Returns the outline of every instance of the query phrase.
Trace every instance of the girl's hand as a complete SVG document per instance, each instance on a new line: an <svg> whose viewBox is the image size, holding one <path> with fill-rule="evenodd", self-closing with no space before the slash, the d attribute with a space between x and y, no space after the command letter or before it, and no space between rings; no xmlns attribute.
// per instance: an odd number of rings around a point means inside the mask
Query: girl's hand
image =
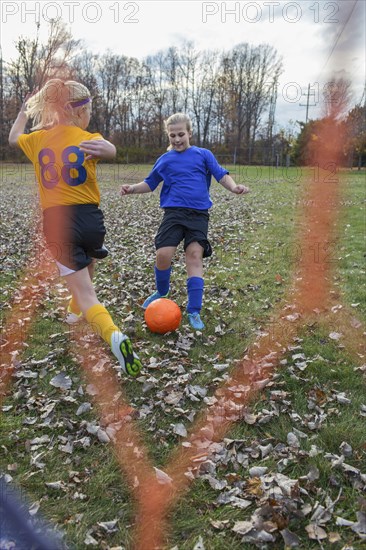
<svg viewBox="0 0 366 550"><path fill-rule="evenodd" d="M20 111L21 113L25 113L26 109L26 106L29 99L38 93L39 89L37 86L33 91L27 93L23 101Z"/></svg>
<svg viewBox="0 0 366 550"><path fill-rule="evenodd" d="M21 107L15 120L10 130L8 140L10 147L19 147L18 142L19 137L24 133L28 118L26 111L27 103L31 97L38 93L38 87L31 92L27 93Z"/></svg>
<svg viewBox="0 0 366 550"><path fill-rule="evenodd" d="M233 189L233 193L238 194L245 194L251 191L250 190L250 189L245 186L240 184L241 185L235 185L237 186Z"/></svg>
<svg viewBox="0 0 366 550"><path fill-rule="evenodd" d="M85 160L97 159L104 158L113 158L115 153L115 148L113 144L106 140L102 139L85 140L79 144L79 148L86 156Z"/></svg>
<svg viewBox="0 0 366 550"><path fill-rule="evenodd" d="M120 190L120 195L122 196L132 194L134 193L133 185L125 184L124 186L123 184Z"/></svg>

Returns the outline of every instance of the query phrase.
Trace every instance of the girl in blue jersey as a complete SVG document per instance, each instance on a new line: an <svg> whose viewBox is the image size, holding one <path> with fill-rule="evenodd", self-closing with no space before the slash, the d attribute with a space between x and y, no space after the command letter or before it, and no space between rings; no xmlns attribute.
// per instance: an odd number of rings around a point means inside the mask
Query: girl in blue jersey
<svg viewBox="0 0 366 550"><path fill-rule="evenodd" d="M168 296L170 286L171 264L179 242L184 241L184 246L187 274L187 287L188 297L187 312L190 325L197 331L205 328L200 316L204 289L203 270L203 258L212 255L212 249L207 237L209 216L208 211L212 204L209 192L212 174L224 188L235 194L243 194L250 191L246 186L236 184L226 169L219 165L215 157L209 150L189 145L192 134L192 126L190 118L185 113L177 113L169 117L165 125L170 144L167 152L157 159L151 172L142 182L132 185L122 185L121 196L127 195L152 192L163 182L160 195L160 205L164 210L164 216L155 238L156 255L155 276L157 290L142 303L144 309L156 299Z"/></svg>

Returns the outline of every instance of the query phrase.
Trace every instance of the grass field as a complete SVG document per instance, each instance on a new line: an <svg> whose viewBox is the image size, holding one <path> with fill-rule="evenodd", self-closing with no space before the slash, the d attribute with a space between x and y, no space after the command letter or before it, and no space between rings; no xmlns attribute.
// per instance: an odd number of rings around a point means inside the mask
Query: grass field
<svg viewBox="0 0 366 550"><path fill-rule="evenodd" d="M339 174L342 195L338 222L331 249L326 250L332 270L331 304L327 313L305 321L289 345L269 382L218 445L214 453L194 471L195 478L170 513L164 548L179 550L212 550L248 548L362 548L366 539L366 362L360 346L366 315L364 248L365 226L365 173L345 172ZM192 334L185 316L178 331L162 337L148 332L140 305L153 288L154 236L161 217L157 193L123 198L118 195L120 184L140 181L150 171L148 166L101 165L99 176L110 256L98 265L95 279L98 296L133 340L145 368L138 380L120 379L121 390L139 415L136 421L154 465L162 471L175 447L185 442L185 433L233 368L263 333L270 330L276 310L286 305L296 269L303 253L297 239L307 180L315 174L312 170L229 167L236 182L249 185L251 194L235 197L213 182L212 195L214 204L210 216L210 240L215 254L205 262L204 332ZM54 271L52 285L45 285L43 300L35 312L25 348L21 343L0 419L0 472L20 487L35 515L52 521L64 535L65 548L132 549L137 502L117 461L114 447L98 438L100 418L86 374L80 367L69 327L62 321L69 294ZM1 298L4 327L14 306L14 297L22 285L27 260L36 246L37 195L29 165L2 165L2 187ZM174 260L171 297L184 309L186 302L186 275L182 249ZM61 372L70 377L71 385L63 390L49 383Z"/></svg>

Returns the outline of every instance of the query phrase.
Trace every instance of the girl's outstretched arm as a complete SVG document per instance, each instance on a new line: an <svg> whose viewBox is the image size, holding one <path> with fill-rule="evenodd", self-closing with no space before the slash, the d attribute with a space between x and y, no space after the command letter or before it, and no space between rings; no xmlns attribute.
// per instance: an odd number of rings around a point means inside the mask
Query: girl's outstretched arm
<svg viewBox="0 0 366 550"><path fill-rule="evenodd" d="M133 194L140 194L144 193L153 192L152 191L149 185L144 181L140 182L140 183L132 185L126 184L121 186L120 194L121 196Z"/></svg>
<svg viewBox="0 0 366 550"><path fill-rule="evenodd" d="M237 185L234 180L233 180L229 174L226 174L220 181L219 183L226 189L230 191L235 194L241 194L248 193L250 190L246 186L242 185Z"/></svg>

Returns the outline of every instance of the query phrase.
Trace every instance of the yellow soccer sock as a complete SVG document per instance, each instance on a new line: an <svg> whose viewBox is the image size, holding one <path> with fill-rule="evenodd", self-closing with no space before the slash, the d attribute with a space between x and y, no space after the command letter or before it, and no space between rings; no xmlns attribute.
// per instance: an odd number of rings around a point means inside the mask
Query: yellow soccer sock
<svg viewBox="0 0 366 550"><path fill-rule="evenodd" d="M95 332L99 335L111 346L111 339L112 333L120 330L114 323L108 311L104 306L100 304L96 304L88 309L85 315L87 321L92 327Z"/></svg>
<svg viewBox="0 0 366 550"><path fill-rule="evenodd" d="M72 296L69 302L68 307L68 311L75 314L76 315L80 315L81 313L81 311L74 297Z"/></svg>

